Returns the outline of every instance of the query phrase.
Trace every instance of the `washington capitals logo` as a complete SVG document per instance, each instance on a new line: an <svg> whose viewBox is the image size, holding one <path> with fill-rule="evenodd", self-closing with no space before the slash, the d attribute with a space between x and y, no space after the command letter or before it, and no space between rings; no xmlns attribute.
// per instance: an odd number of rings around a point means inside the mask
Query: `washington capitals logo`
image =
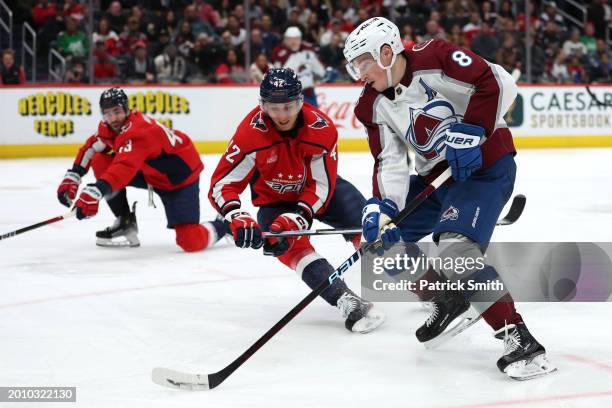
<svg viewBox="0 0 612 408"><path fill-rule="evenodd" d="M440 221L453 220L453 221L458 219L459 215L459 211L456 207L450 206L444 213L442 216Z"/></svg>
<svg viewBox="0 0 612 408"><path fill-rule="evenodd" d="M310 128L317 129L321 129L329 126L329 125L325 118L324 118L319 114L318 113L313 111L313 113L316 117L317 119L313 123L309 125Z"/></svg>
<svg viewBox="0 0 612 408"><path fill-rule="evenodd" d="M260 110L251 120L250 125L254 128L262 132L266 132L269 130L268 129L262 117L262 113Z"/></svg>

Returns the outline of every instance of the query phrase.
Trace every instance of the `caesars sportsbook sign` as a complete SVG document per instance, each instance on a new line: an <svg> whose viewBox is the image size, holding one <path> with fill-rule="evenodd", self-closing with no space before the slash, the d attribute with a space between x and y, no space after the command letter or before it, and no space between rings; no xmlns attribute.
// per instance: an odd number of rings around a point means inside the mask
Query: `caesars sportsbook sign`
<svg viewBox="0 0 612 408"><path fill-rule="evenodd" d="M3 108L0 112L2 128L0 135L0 156L6 157L11 147L39 145L78 145L95 132L101 116L98 107L98 98L104 86L87 87L45 87L5 88L1 89ZM258 102L258 87L182 86L132 87L125 87L130 106L153 117L165 126L182 130L189 134L203 151L221 151L224 142L230 138L241 120ZM519 97L505 117L520 145L554 146L573 145L589 140L590 145L612 145L612 107L600 106L582 86L526 86L520 88ZM338 127L340 139L365 140L365 133L353 114L353 106L360 93L360 86L319 86L317 91L320 108L329 115ZM599 100L612 105L612 86L600 86L591 88Z"/></svg>

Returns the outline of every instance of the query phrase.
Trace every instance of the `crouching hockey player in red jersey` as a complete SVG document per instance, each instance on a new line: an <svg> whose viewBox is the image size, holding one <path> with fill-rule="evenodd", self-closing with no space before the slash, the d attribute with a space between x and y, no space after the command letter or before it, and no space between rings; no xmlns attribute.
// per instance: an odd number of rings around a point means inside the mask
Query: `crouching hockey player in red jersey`
<svg viewBox="0 0 612 408"><path fill-rule="evenodd" d="M252 110L239 125L213 175L209 195L210 203L226 218L237 247L263 249L264 254L274 256L297 273L308 286L314 289L335 270L329 262L316 252L307 237L276 238L262 238L262 229L274 232L307 230L315 218L336 228L348 228L360 224L361 210L366 200L354 186L337 175L337 130L329 118L313 106L303 102L302 85L293 70L284 68L269 70L260 87L260 106ZM338 279L321 295L326 302L341 309L347 330L363 333L369 332L384 322L384 315L349 289L343 280ZM242 208L239 196L250 183L253 204L259 208L256 220ZM357 235L344 237L358 247L361 236Z"/></svg>
<svg viewBox="0 0 612 408"><path fill-rule="evenodd" d="M415 242L432 233L440 248L440 256L466 257L482 259L499 215L512 192L516 175L515 150L511 134L503 118L517 94L517 88L511 76L498 65L490 64L472 52L436 38L404 50L398 28L385 18L375 17L364 22L347 37L344 52L347 62L347 69L354 79L366 82L354 113L367 130L369 146L374 159L373 196L364 208L363 223L364 238L370 243L380 237L388 245L398 241ZM545 349L529 332L509 293L504 290L484 298L483 293L448 290L436 293L432 300L432 315L415 333L420 342L430 342L453 328L448 325L465 314L472 305L495 331L495 337L504 341L505 353L497 362L498 369L514 379L530 379L552 372L556 368L547 360ZM380 229L449 165L454 181L443 185L405 219L396 226L392 224ZM426 272L424 279L435 282L473 279L474 283L497 279L499 275L491 265L480 270L475 269L461 275L451 269L439 271L444 275L444 280L432 269ZM410 176L407 147L415 151L417 175Z"/></svg>
<svg viewBox="0 0 612 408"><path fill-rule="evenodd" d="M187 252L202 250L216 242L227 230L222 220L200 224L199 193L199 179L203 164L190 138L180 131L170 130L146 115L128 108L128 99L124 91L118 88L111 88L101 93L100 104L103 117L96 133L90 137L80 149L72 168L68 170L57 191L59 202L68 207L74 203L77 219L90 218L98 213L99 201L105 198L111 210L117 218L112 226L96 233L97 245L112 247L126 246L135 247L140 245L137 235L138 229L134 210L130 211L126 193L127 186L154 190L162 199L167 219L167 227L175 230L177 245ZM77 199L76 195L82 178L88 171L91 166L97 181L84 187Z"/></svg>

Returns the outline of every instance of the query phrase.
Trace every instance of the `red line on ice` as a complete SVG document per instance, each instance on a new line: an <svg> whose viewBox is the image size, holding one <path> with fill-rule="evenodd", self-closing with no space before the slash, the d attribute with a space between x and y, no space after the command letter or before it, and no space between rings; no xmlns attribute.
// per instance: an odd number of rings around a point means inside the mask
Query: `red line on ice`
<svg viewBox="0 0 612 408"><path fill-rule="evenodd" d="M593 392L565 395L549 396L530 398L510 400L500 401L495 401L484 403L480 403L456 406L447 406L447 408L486 408L510 406L536 404L554 401L564 401L588 398L607 397L612 397L612 390L609 391Z"/></svg>

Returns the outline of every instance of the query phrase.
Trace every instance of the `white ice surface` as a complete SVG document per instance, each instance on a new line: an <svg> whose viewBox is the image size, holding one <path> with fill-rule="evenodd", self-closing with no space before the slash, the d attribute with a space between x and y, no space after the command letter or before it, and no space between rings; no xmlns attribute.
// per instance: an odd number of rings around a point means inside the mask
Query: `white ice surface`
<svg viewBox="0 0 612 408"><path fill-rule="evenodd" d="M160 388L149 380L151 368L159 365L181 370L204 373L217 371L234 359L309 292L306 286L276 260L225 242L202 253L184 254L174 243L173 232L165 228L165 217L158 198L158 209L146 207L146 191L128 189L128 198L139 201L140 249L107 249L94 246L94 232L112 223L110 211L103 205L97 218L81 221L70 219L0 242L0 386L23 385L77 386L78 407L433 407L612 407L612 304L521 304L517 305L533 334L547 347L551 359L559 366L559 372L546 378L520 383L509 380L494 366L503 349L486 324L479 323L442 350L426 351L412 334L427 316L416 304L378 304L389 316L382 328L365 336L347 332L337 311L318 299L218 388L208 392L186 392ZM526 211L515 225L496 229L496 241L609 241L612 234L612 150L524 150L517 157L519 171L515 192L528 196ZM66 159L0 160L0 234L64 213L54 194L70 160ZM372 160L368 154L341 154L339 173L369 195ZM353 252L340 237L316 237L313 244L335 266ZM203 156L206 168L201 185L202 220L213 218L213 212L206 197L210 174L219 156ZM359 269L356 265L345 276L350 287L359 288ZM0 404L4 407L71 406L75 404Z"/></svg>

